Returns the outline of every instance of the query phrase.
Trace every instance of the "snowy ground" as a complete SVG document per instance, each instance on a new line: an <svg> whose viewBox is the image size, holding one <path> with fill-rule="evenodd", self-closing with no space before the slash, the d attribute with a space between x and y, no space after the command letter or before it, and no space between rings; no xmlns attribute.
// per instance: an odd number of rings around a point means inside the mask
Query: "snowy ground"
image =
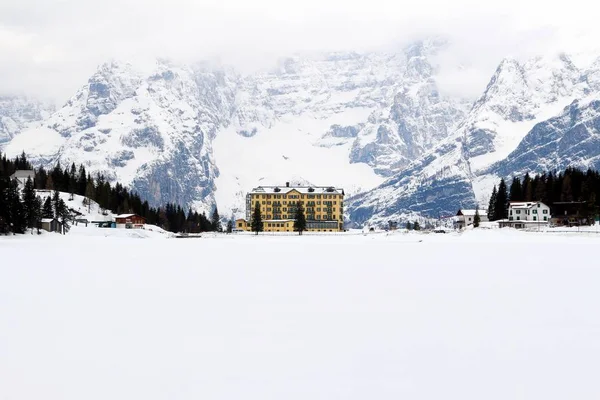
<svg viewBox="0 0 600 400"><path fill-rule="evenodd" d="M79 213L78 218L86 219L90 221L112 221L113 215L110 211L102 209L99 204L92 200L89 205L86 202L87 198L79 195L73 195L72 200L70 193L64 192L59 192L59 196L65 203L70 210ZM54 192L51 190L36 190L36 194L41 197L43 203L47 197L52 198Z"/></svg>
<svg viewBox="0 0 600 400"><path fill-rule="evenodd" d="M600 262L595 255L600 236L526 233L507 230L481 230L455 234L416 234L283 237L239 235L197 239L136 239L72 234L0 238L0 399L92 400L119 399L329 399L597 399L600 394L598 375L600 368Z"/></svg>

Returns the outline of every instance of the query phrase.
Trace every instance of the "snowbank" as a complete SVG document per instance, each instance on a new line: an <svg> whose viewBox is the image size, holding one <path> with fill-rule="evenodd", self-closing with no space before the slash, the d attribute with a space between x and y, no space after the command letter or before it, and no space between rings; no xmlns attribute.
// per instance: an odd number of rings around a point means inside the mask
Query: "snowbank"
<svg viewBox="0 0 600 400"><path fill-rule="evenodd" d="M278 236L226 235L190 240L132 240L74 235L45 239L0 240L0 389L6 399L176 399L467 399L595 399L598 393L597 366L600 358L599 261L589 255L600 238L530 233L501 229L468 231L461 234L415 234L324 236Z"/></svg>

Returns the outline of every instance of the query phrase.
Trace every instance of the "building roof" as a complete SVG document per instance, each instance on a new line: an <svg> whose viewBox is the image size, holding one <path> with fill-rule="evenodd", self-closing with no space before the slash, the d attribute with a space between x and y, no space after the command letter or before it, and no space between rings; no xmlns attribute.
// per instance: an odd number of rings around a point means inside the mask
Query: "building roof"
<svg viewBox="0 0 600 400"><path fill-rule="evenodd" d="M509 207L515 209L528 209L533 207L537 205L538 203L547 206L543 203L538 201L532 202L515 202L511 201L510 203L509 201Z"/></svg>
<svg viewBox="0 0 600 400"><path fill-rule="evenodd" d="M144 218L136 214L121 214L114 217L117 218L131 218L129 217L137 216L142 218Z"/></svg>
<svg viewBox="0 0 600 400"><path fill-rule="evenodd" d="M50 222L55 221L59 223L61 222L54 218L42 218L41 221L43 223L52 223Z"/></svg>
<svg viewBox="0 0 600 400"><path fill-rule="evenodd" d="M473 209L474 210L460 209L457 214L457 215L470 216L475 216L475 215L477 212L477 210ZM482 213L480 210L479 213L480 217L482 214Z"/></svg>
<svg viewBox="0 0 600 400"><path fill-rule="evenodd" d="M286 194L294 190L302 194L340 194L344 195L344 190L341 188L336 188L332 186L304 186L284 185L282 186L261 186L254 188L249 192L252 194Z"/></svg>
<svg viewBox="0 0 600 400"><path fill-rule="evenodd" d="M22 179L30 177L32 178L35 176L35 172L32 170L16 170L14 174L11 175L11 178L15 178L19 179L20 178Z"/></svg>

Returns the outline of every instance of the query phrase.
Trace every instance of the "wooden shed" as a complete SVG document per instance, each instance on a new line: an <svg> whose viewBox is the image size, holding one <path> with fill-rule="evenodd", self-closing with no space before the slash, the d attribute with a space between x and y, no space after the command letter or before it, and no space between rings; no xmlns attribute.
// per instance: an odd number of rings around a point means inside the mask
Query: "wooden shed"
<svg viewBox="0 0 600 400"><path fill-rule="evenodd" d="M41 221L41 228L46 231L49 232L54 232L63 233L62 230L63 224L55 218L43 218Z"/></svg>

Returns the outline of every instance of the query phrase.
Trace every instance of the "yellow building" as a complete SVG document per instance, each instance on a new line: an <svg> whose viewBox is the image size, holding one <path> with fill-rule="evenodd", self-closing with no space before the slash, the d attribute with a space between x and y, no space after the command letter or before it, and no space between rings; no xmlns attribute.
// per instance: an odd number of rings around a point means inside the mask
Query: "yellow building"
<svg viewBox="0 0 600 400"><path fill-rule="evenodd" d="M343 231L343 210L344 192L342 188L309 186L291 186L288 181L285 186L259 186L246 195L246 220L236 220L236 229L251 230L251 222L252 214L257 203L260 205L264 231L273 232L292 232L295 214L298 207L302 207L306 218L306 227L308 231L319 231L326 232Z"/></svg>

